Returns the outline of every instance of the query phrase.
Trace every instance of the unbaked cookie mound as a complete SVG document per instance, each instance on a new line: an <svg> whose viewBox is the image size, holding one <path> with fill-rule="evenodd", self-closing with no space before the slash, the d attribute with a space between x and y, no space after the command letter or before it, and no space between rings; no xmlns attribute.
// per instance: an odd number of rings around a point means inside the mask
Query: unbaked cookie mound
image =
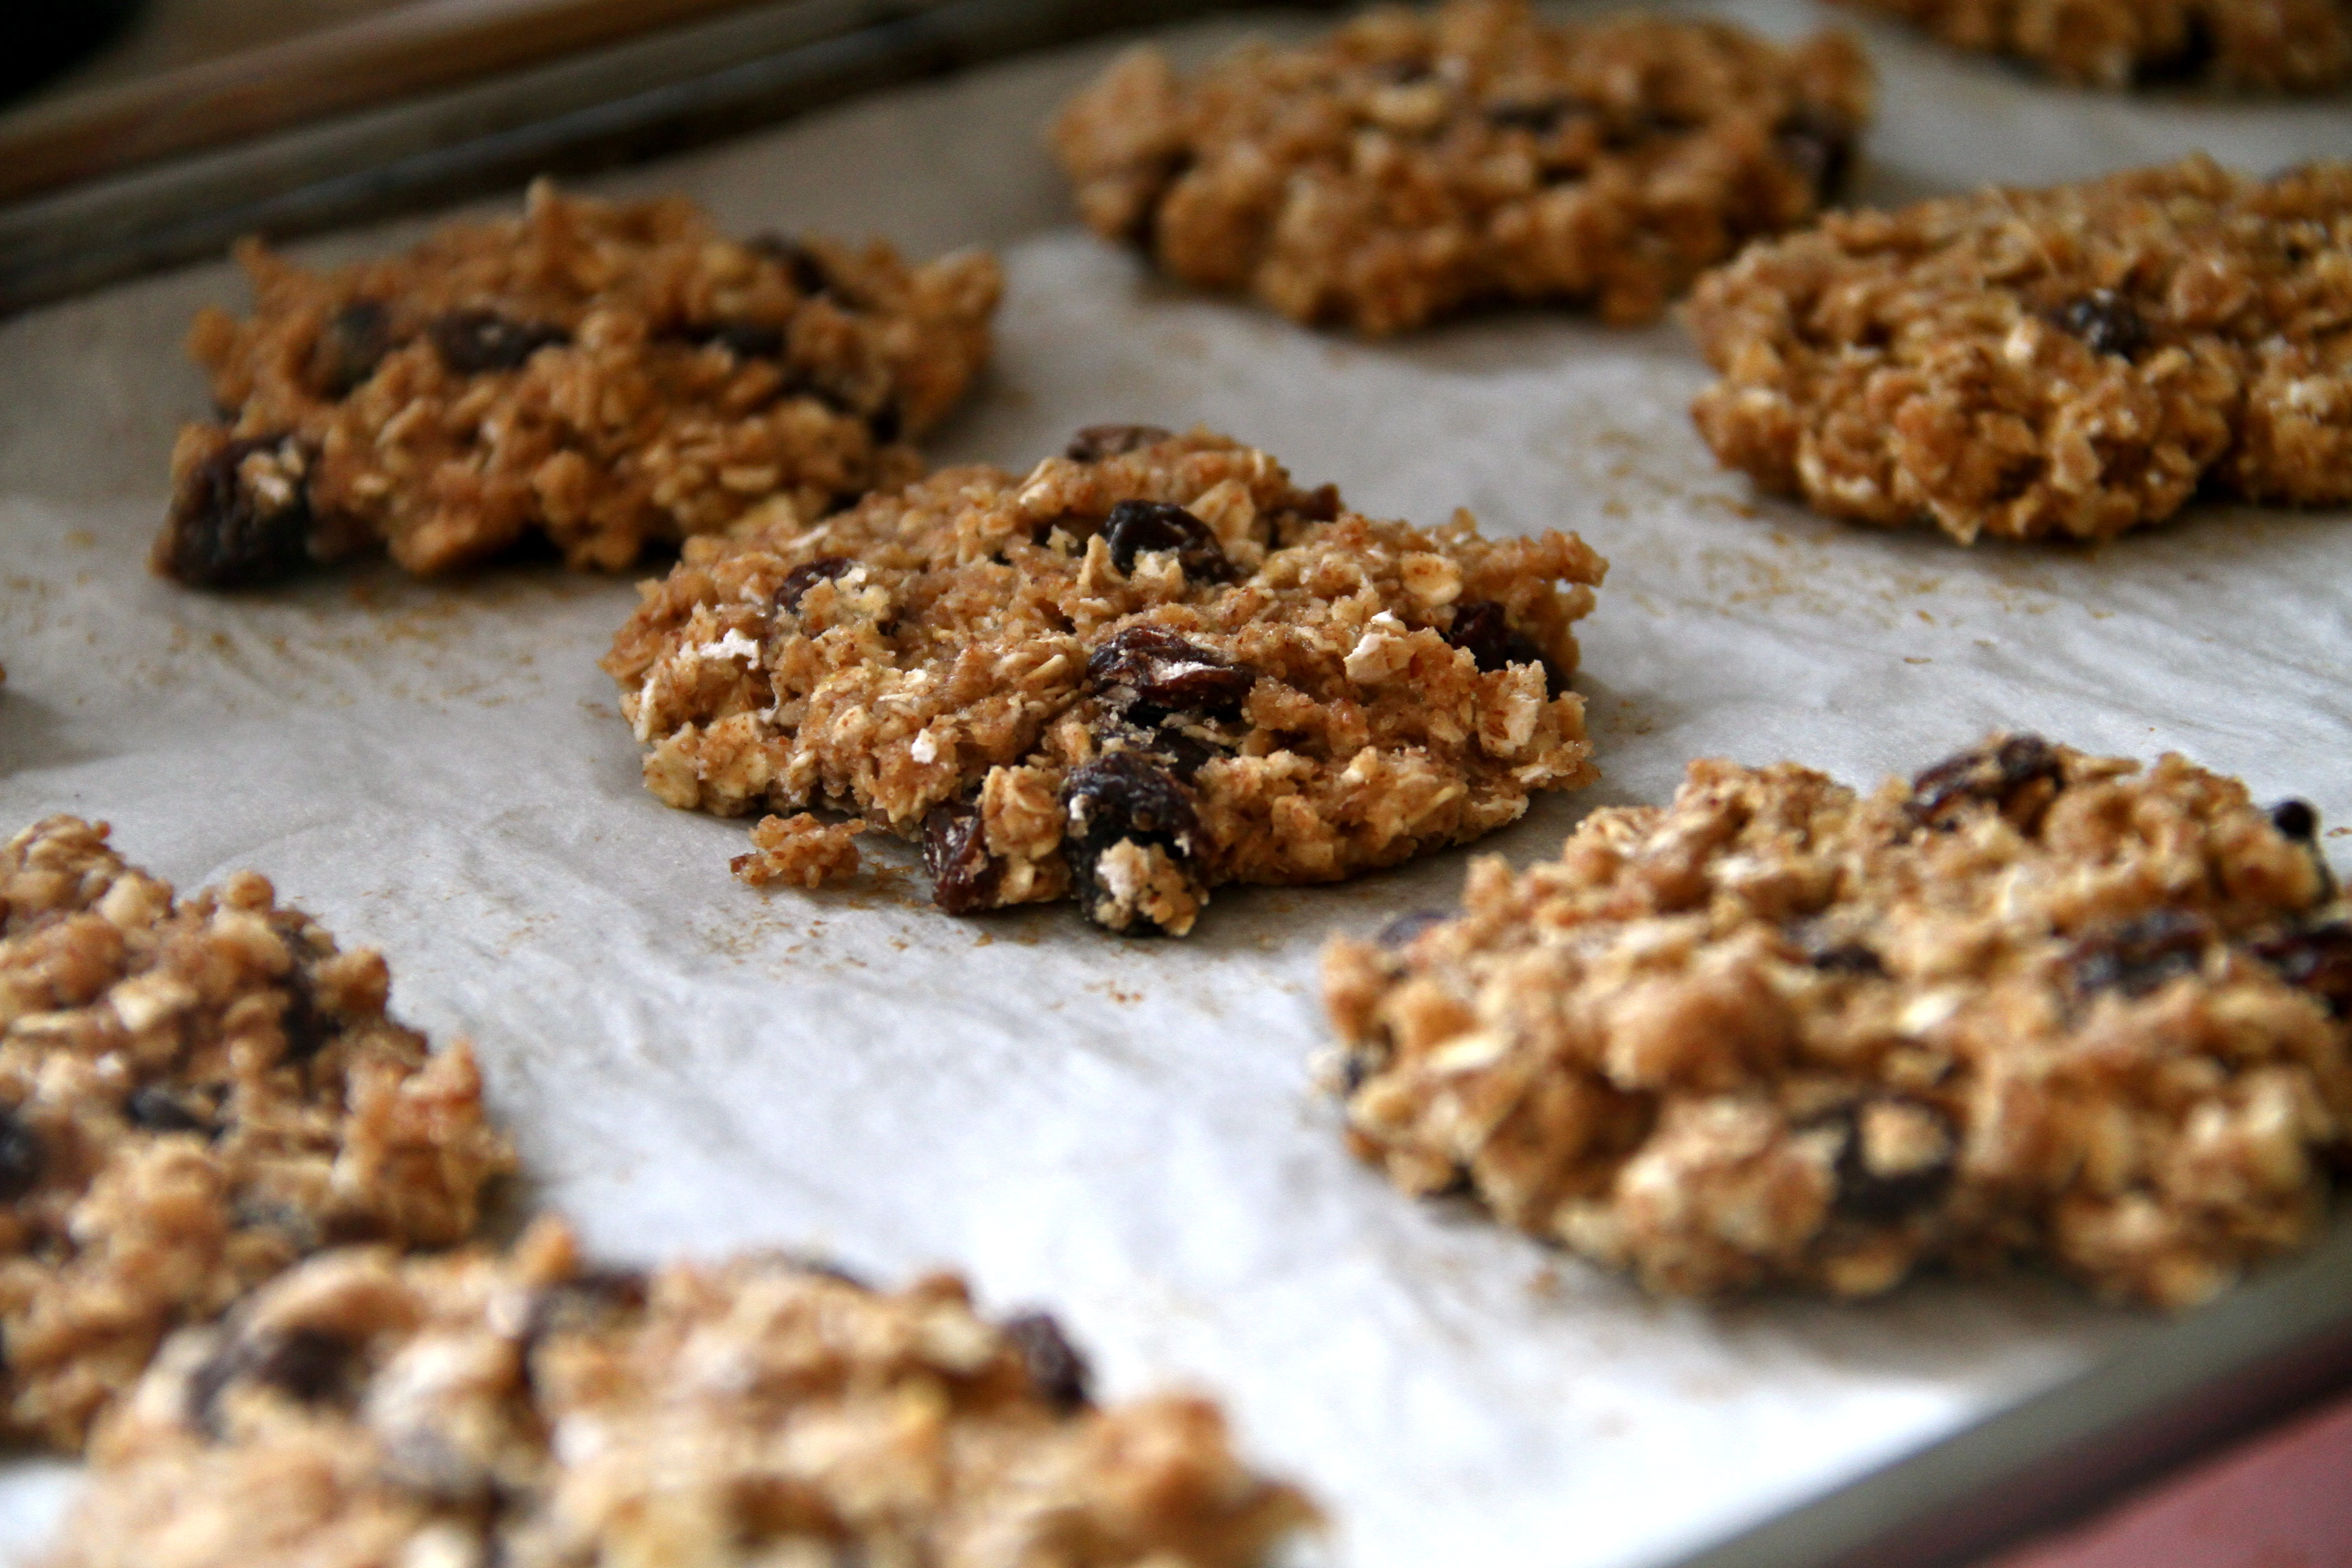
<svg viewBox="0 0 2352 1568"><path fill-rule="evenodd" d="M5 1346L0 1433L72 1451L107 1405L134 1382L170 1330L215 1316L247 1291L323 1246L364 1238L425 1247L457 1243L475 1231L483 1185L513 1165L507 1142L484 1121L478 1070L462 1041L436 1052L385 1016L389 974L374 952L344 952L308 916L278 904L267 879L247 871L188 900L120 858L99 826L62 816L39 823L0 846L0 1332Z"/></svg>
<svg viewBox="0 0 2352 1568"><path fill-rule="evenodd" d="M1255 1568L1275 1542L1315 1517L1300 1494L1243 1466L1212 1403L1174 1395L1098 1408L1089 1395L1087 1365L1046 1315L985 1321L953 1276L934 1276L897 1293L866 1289L835 1271L774 1255L644 1273L586 1268L562 1227L542 1221L507 1255L478 1251L406 1263L367 1247L322 1256L259 1293L221 1326L176 1338L98 1447L98 1472L54 1562L64 1568L580 1568L590 1564L940 1565L943 1568Z"/></svg>
<svg viewBox="0 0 2352 1568"><path fill-rule="evenodd" d="M1479 837L1518 818L1534 795L1592 780L1581 699L1567 688L1579 657L1571 625L1590 611L1606 563L1573 535L1485 540L1466 512L1429 531L1350 511L1331 487L1303 490L1271 456L1218 436L1100 426L1022 477L990 468L955 468L812 524L786 506L722 539L697 539L620 633L605 662L646 756L646 785L668 805L730 815L832 807L924 844L937 902L954 914L1074 896L1088 918L1116 931L1185 933L1216 884L1326 882Z"/></svg>
<svg viewBox="0 0 2352 1568"><path fill-rule="evenodd" d="M624 204L562 196L542 182L519 218L446 226L404 256L314 273L248 242L238 250L257 298L247 321L207 308L195 321L189 347L210 375L222 419L184 428L173 456L173 502L152 558L158 571L194 586L235 587L272 581L379 544L412 573L446 573L543 534L573 567L625 569L648 546L724 529L755 505L781 493L813 514L922 471L909 445L959 400L985 360L1002 274L992 257L967 253L911 268L881 243L858 249L819 238L729 240L683 198Z"/></svg>
<svg viewBox="0 0 2352 1568"><path fill-rule="evenodd" d="M1475 862L1459 912L1399 922L1379 941L1337 941L1326 952L1327 1000L1343 1046L1335 1066L1352 1146L1410 1193L1469 1192L1503 1220L1674 1294L1710 1294L1781 1283L1856 1297L1887 1289L1920 1268L2043 1261L2112 1297L2186 1306L2318 1232L2352 1138L2352 928L2300 801L2260 809L2241 784L2168 753L2147 769L2020 735L2002 737L1864 796L1801 766L1696 762L1670 807L1605 808L1586 818L1556 860L1515 876L1497 858Z"/></svg>
<svg viewBox="0 0 2352 1568"><path fill-rule="evenodd" d="M1841 33L1784 49L1728 24L1641 16L1552 25L1516 0L1454 0L1432 11L1381 6L1305 47L1247 47L1188 82L1152 47L1129 52L1065 108L1051 133L1087 222L1105 237L1139 244L1172 276L1209 289L1249 292L1292 318L1385 335L1481 305L1517 301L1587 304L1615 323L1652 320L1700 273L1751 238L1804 223L1839 189L1870 104L1867 62Z"/></svg>
<svg viewBox="0 0 2352 1568"><path fill-rule="evenodd" d="M2260 502L2337 506L2352 500L2352 163L2317 163L2264 181L2240 176L2200 158L2047 190L1995 190L1884 212L1832 215L1815 230L1756 246L1699 283L1688 308L1689 322L1719 379L1696 399L1693 417L1720 462L1831 516L1889 527L1929 521L1956 538L2103 540L2173 515L2200 490Z"/></svg>

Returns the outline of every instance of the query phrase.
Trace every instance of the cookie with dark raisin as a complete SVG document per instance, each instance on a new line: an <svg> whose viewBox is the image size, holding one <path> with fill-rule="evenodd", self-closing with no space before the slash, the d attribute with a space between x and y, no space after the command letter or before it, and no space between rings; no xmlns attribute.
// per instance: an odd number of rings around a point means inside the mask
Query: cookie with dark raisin
<svg viewBox="0 0 2352 1568"><path fill-rule="evenodd" d="M1831 516L1890 527L1928 522L1956 538L2103 540L2170 517L2200 493L2294 506L2352 502L2352 161L2314 163L2263 181L2232 174L2202 157L2079 184L1932 200L1896 211L1833 215L1811 231L1757 246L1699 283L1687 318L1719 380L1698 395L1692 415L1721 463Z"/></svg>
<svg viewBox="0 0 2352 1568"><path fill-rule="evenodd" d="M373 1247L326 1253L266 1287L218 1325L176 1337L98 1445L90 1491L66 1530L56 1568L234 1568L298 1560L310 1568L679 1563L678 1552L714 1542L705 1563L1055 1564L1059 1568L1260 1568L1278 1542L1317 1517L1307 1499L1238 1458L1216 1405L1193 1395L1097 1405L1085 1359L1047 1313L985 1319L955 1276L935 1274L898 1291L867 1289L835 1269L775 1253L640 1272L586 1268L561 1223L540 1221L511 1249L403 1260Z"/></svg>
<svg viewBox="0 0 2352 1568"><path fill-rule="evenodd" d="M440 573L488 558L532 534L545 535L574 567L625 568L647 547L726 528L753 506L782 496L809 518L922 471L911 441L956 405L983 362L1002 277L992 258L971 253L911 268L883 244L858 249L818 239L730 241L683 199L622 204L562 196L541 184L518 218L445 226L406 255L314 273L248 242L238 250L257 298L250 318L202 311L189 339L225 415L184 430L173 458L173 499L152 559L158 571L191 585L228 588L268 583L380 545L411 572Z"/></svg>
<svg viewBox="0 0 2352 1568"><path fill-rule="evenodd" d="M1483 539L1465 512L1430 531L1349 511L1331 488L1300 489L1271 457L1217 436L1096 426L1024 477L982 468L950 470L806 528L796 519L689 543L683 563L647 595L605 660L646 755L646 784L667 804L731 815L831 807L923 844L937 903L954 914L1072 896L1088 918L1114 931L1185 933L1217 884L1326 882L1475 837L1518 818L1535 794L1591 780L1571 625L1589 611L1606 563L1572 535Z"/></svg>
<svg viewBox="0 0 2352 1568"><path fill-rule="evenodd" d="M1186 81L1156 48L1131 51L1064 108L1052 136L1086 220L1106 237L1137 244L1171 275L1206 288L1250 293L1292 318L1385 335L1480 306L1512 302L1586 305L1613 322L1649 321L1701 272L1752 238L1802 224L1839 193L1869 109L1870 78L1862 52L1841 33L1783 48L1727 23L1652 16L1553 24L1519 0L1452 0L1432 10L1378 7L1302 47L1247 47Z"/></svg>
<svg viewBox="0 0 2352 1568"><path fill-rule="evenodd" d="M56 816L0 846L0 1435L72 1451L173 1328L211 1319L263 1281L325 1246L368 1238L400 1247L446 1247L475 1231L484 1185L512 1166L507 1142L485 1121L478 1069L462 1041L436 1052L385 1015L389 976L378 953L342 950L307 915L277 903L268 881L247 871L186 900L115 855L101 826Z"/></svg>
<svg viewBox="0 0 2352 1568"><path fill-rule="evenodd" d="M1851 4L1895 14L1957 47L2018 58L2068 83L2110 89L2194 86L2262 93L2317 93L2352 80L2352 6L2340 0L1846 0Z"/></svg>
<svg viewBox="0 0 2352 1568"><path fill-rule="evenodd" d="M2012 734L1862 795L1798 765L1696 762L1671 805L1595 811L1552 860L1516 875L1498 858L1474 862L1459 914L1329 946L1325 995L1341 1043L1329 1072L1354 1149L1413 1194L1468 1190L1504 1221L1677 1295L1790 1285L1853 1297L1886 1290L1921 1268L2051 1264L2112 1298L2187 1306L2321 1230L2352 1143L2352 930L2301 801L2263 811L2241 784L2168 753L2148 767Z"/></svg>

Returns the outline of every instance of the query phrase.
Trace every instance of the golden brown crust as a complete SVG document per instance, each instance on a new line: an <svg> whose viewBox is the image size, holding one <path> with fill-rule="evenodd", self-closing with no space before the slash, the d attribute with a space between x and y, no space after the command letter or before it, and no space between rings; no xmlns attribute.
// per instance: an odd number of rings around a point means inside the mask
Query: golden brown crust
<svg viewBox="0 0 2352 1568"><path fill-rule="evenodd" d="M104 827L56 816L19 834L0 849L0 1328L6 1348L5 1433L74 1450L97 1413L134 1380L167 1331L216 1315L245 1292L322 1245L369 1237L423 1247L451 1245L474 1231L482 1186L513 1164L506 1141L484 1122L478 1073L463 1042L429 1055L423 1038L385 1016L389 974L374 952L345 952L300 911L277 906L268 881L248 871L184 901L107 848Z"/></svg>
<svg viewBox="0 0 2352 1568"><path fill-rule="evenodd" d="M1580 699L1565 688L1578 654L1570 626L1588 612L1606 563L1572 535L1482 540L1465 513L1430 531L1345 510L1335 490L1302 491L1271 457L1217 436L1097 428L1024 478L983 468L954 469L805 529L789 515L722 540L697 541L621 632L606 662L646 757L647 787L670 805L728 814L831 806L926 844L940 902L954 913L1076 894L1089 916L1113 929L1184 931L1215 884L1328 881L1482 835L1518 817L1533 791L1573 787L1591 779Z"/></svg>
<svg viewBox="0 0 2352 1568"><path fill-rule="evenodd" d="M961 1281L938 1275L895 1294L870 1290L824 1268L770 1256L641 1275L584 1269L562 1227L542 1222L508 1256L476 1253L404 1263L369 1248L319 1258L258 1294L225 1325L176 1339L100 1445L100 1469L54 1568L572 1568L636 1563L921 1563L967 1568L1249 1568L1315 1512L1297 1492L1250 1472L1234 1457L1214 1405L1170 1396L1101 1410L1087 1396L1084 1362L1043 1314L995 1325L975 1315Z"/></svg>
<svg viewBox="0 0 2352 1568"><path fill-rule="evenodd" d="M1921 1266L2045 1259L2108 1295L2182 1306L2210 1295L2249 1265L2308 1240L2326 1218L2332 1163L2352 1148L2352 933L2300 802L2264 814L2240 785L2169 754L2147 768L2009 736L1864 797L1801 767L1695 763L1673 805L1596 811L1551 862L1515 876L1497 859L1474 865L1460 913L1379 942L1336 942L1326 954L1327 1001L1340 1037L1350 1142L1410 1192L1466 1186L1503 1219L1674 1293L1711 1293L1784 1282L1853 1296L1885 1290Z"/></svg>
<svg viewBox="0 0 2352 1568"><path fill-rule="evenodd" d="M2253 92L2322 93L2352 79L2352 9L2341 0L1848 0L1853 4L1898 15L1957 47L2020 58L2068 82L2113 89L2189 83Z"/></svg>
<svg viewBox="0 0 2352 1568"><path fill-rule="evenodd" d="M1721 462L1832 516L1892 527L1928 519L1955 537L2105 539L2172 515L2202 486L2254 500L2324 506L2352 500L2352 163L2319 163L2265 182L2237 177L2201 158L2043 191L2003 190L1827 218L1818 229L1758 247L1702 281L1688 309L1691 326L1721 379L1697 397L1693 416Z"/></svg>
<svg viewBox="0 0 2352 1568"><path fill-rule="evenodd" d="M1379 7L1303 48L1246 47L1187 84L1153 48L1132 51L1064 109L1052 137L1087 223L1108 237L1139 242L1174 276L1211 289L1248 291L1295 319L1385 335L1481 304L1508 301L1589 303L1612 322L1643 321L1748 238L1802 223L1838 185L1869 104L1867 62L1844 35L1824 35L1788 51L1726 24L1633 16L1588 25L1549 25L1519 0L1454 0L1430 12Z"/></svg>
<svg viewBox="0 0 2352 1568"><path fill-rule="evenodd" d="M173 455L174 510L155 552L158 570L198 585L233 586L281 575L379 542L408 570L433 574L478 561L540 531L576 567L626 568L646 546L724 529L754 504L782 495L810 515L922 470L908 439L929 428L959 400L984 361L1002 276L992 258L971 253L909 268L886 246L724 238L683 198L624 204L560 196L542 182L519 218L445 226L406 255L314 274L249 243L239 249L258 300L244 321L208 309L189 339L227 419L186 428Z"/></svg>

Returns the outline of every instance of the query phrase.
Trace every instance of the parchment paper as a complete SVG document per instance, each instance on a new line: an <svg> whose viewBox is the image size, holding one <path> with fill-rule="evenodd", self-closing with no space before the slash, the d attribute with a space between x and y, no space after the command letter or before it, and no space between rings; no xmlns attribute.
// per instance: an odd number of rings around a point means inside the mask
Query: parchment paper
<svg viewBox="0 0 2352 1568"><path fill-rule="evenodd" d="M1059 909L962 922L929 908L919 874L819 895L749 892L724 874L743 826L667 811L647 795L597 656L634 601L628 584L520 568L424 587L377 568L236 599L182 593L144 574L173 426L206 403L177 345L197 304L245 302L234 273L221 266L117 290L1 326L0 828L65 810L110 819L126 853L186 887L252 865L352 942L389 954L398 1012L437 1036L471 1035L542 1202L570 1213L596 1249L632 1260L765 1243L821 1247L886 1278L955 1263L993 1308L1051 1302L1094 1353L1110 1395L1182 1382L1223 1395L1249 1448L1329 1505L1341 1563L1582 1568L1659 1563L2059 1381L2150 1328L2045 1281L1927 1282L1859 1308L1777 1299L1714 1308L1662 1302L1456 1208L1405 1202L1348 1156L1304 1064L1325 1037L1312 981L1320 938L1451 900L1463 854L1337 889L1223 891L1189 942L1120 942ZM979 242L1002 248L1011 279L995 370L935 454L1024 468L1087 421L1204 422L1263 445L1370 511L1433 522L1465 503L1495 531L1573 526L1612 559L1581 674L1606 783L1539 807L1483 847L1529 862L1598 803L1663 800L1694 755L1803 759L1859 783L1916 767L2001 724L2141 756L2169 747L2352 822L2346 518L2211 508L2096 552L1980 546L1844 528L1750 496L1712 465L1683 412L1705 374L1676 326L1618 332L1550 312L1510 313L1380 346L1304 332L1253 308L1171 288L1076 229L1036 128L1110 50L1101 45L883 96L598 186L690 192L732 226L884 233L919 255ZM2347 102L2252 107L2081 96L1798 0L1727 7L1781 37L1844 20L1865 35L1884 84L1862 195L1885 202L1982 183L2069 178L2199 148L2254 170L2352 146ZM0 1539L26 1552L70 1483L65 1467L19 1463L0 1473ZM405 240L408 224L304 247L327 261ZM1201 57L1244 30L1228 20L1174 35Z"/></svg>

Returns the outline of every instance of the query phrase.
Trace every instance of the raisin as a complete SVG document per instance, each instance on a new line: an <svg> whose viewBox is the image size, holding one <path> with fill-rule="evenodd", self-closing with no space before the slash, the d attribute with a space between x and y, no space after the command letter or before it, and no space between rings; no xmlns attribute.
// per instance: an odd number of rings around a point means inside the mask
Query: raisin
<svg viewBox="0 0 2352 1568"><path fill-rule="evenodd" d="M316 521L309 498L310 454L285 433L229 440L178 484L154 558L160 572L187 585L210 588L241 588L278 582L315 564L312 544ZM270 458L255 476L245 472L247 460L260 455Z"/></svg>
<svg viewBox="0 0 2352 1568"><path fill-rule="evenodd" d="M1480 670L1491 672L1516 664L1535 663L1544 669L1548 692L1565 683L1531 637L1510 627L1504 606L1493 601L1473 600L1457 603L1453 625L1443 634L1449 646L1470 652Z"/></svg>
<svg viewBox="0 0 2352 1568"><path fill-rule="evenodd" d="M1133 750L1162 761L1179 780L1190 783L1213 758L1231 754L1226 749L1171 723L1154 710L1139 706L1120 718L1099 724L1095 734L1100 750L1105 751Z"/></svg>
<svg viewBox="0 0 2352 1568"><path fill-rule="evenodd" d="M187 1387L188 1415L200 1428L218 1437L218 1401L234 1383L248 1382L272 1388L306 1405L319 1405L348 1394L356 1348L347 1341L316 1329L299 1328L231 1340L191 1373Z"/></svg>
<svg viewBox="0 0 2352 1568"><path fill-rule="evenodd" d="M312 348L309 379L320 396L339 401L370 378L393 345L389 310L380 300L359 300L347 304L327 321Z"/></svg>
<svg viewBox="0 0 2352 1568"><path fill-rule="evenodd" d="M2150 994L2172 979L2198 973L2203 952L2215 934L2204 918L2184 910L2160 910L2079 939L2067 955L2076 990L2085 995L2114 989L2132 998Z"/></svg>
<svg viewBox="0 0 2352 1568"><path fill-rule="evenodd" d="M2331 1014L2338 1018L2352 1015L2352 921L2335 921L2252 942L2252 952L2289 984L2311 992L2326 1003Z"/></svg>
<svg viewBox="0 0 2352 1568"><path fill-rule="evenodd" d="M1180 567L1188 581L1214 582L1230 579L1234 574L1213 531L1197 516L1172 503L1126 500L1113 507L1102 529L1115 566L1123 574L1131 574L1138 554L1174 550Z"/></svg>
<svg viewBox="0 0 2352 1568"><path fill-rule="evenodd" d="M1066 450L1066 458L1076 462L1093 463L1112 457L1129 454L1172 437L1170 430L1148 425L1103 424L1086 426L1076 432Z"/></svg>
<svg viewBox="0 0 2352 1568"><path fill-rule="evenodd" d="M1147 624L1125 627L1097 647L1087 659L1087 677L1115 708L1129 711L1139 706L1168 712L1228 717L1237 715L1256 679L1254 671L1231 665L1212 651L1164 627Z"/></svg>
<svg viewBox="0 0 2352 1568"><path fill-rule="evenodd" d="M208 1119L158 1085L145 1085L134 1090L126 1100L124 1112L127 1121L144 1130L161 1132L196 1132L209 1135L216 1130Z"/></svg>
<svg viewBox="0 0 2352 1568"><path fill-rule="evenodd" d="M748 248L785 268L796 291L804 298L814 298L832 291L833 281L828 268L814 252L782 236L770 234L758 237L748 242Z"/></svg>
<svg viewBox="0 0 2352 1568"><path fill-rule="evenodd" d="M1560 96L1536 100L1504 100L1488 104L1483 110L1487 122L1497 130L1523 130L1538 135L1548 135L1557 131L1570 119L1597 114L1595 106L1572 97Z"/></svg>
<svg viewBox="0 0 2352 1568"><path fill-rule="evenodd" d="M1001 1331L1021 1356L1031 1382L1039 1395L1057 1412L1068 1415L1092 1407L1090 1366L1081 1352L1071 1343L1054 1317L1043 1311L1020 1314L1002 1324Z"/></svg>
<svg viewBox="0 0 2352 1568"><path fill-rule="evenodd" d="M2136 63L2131 76L2134 87L2178 86L2196 81L2207 73L2219 54L2219 42L2209 17L2193 8L2183 16L2182 36L2179 46L2169 53Z"/></svg>
<svg viewBox="0 0 2352 1568"><path fill-rule="evenodd" d="M785 356L787 342L785 330L781 326L764 323L740 321L710 324L692 323L680 328L676 335L700 347L715 345L723 348L738 360L781 360Z"/></svg>
<svg viewBox="0 0 2352 1568"><path fill-rule="evenodd" d="M451 310L432 321L427 334L446 368L454 374L470 375L520 369L541 348L569 344L572 338L567 330L551 323L520 321L489 308L471 308Z"/></svg>
<svg viewBox="0 0 2352 1568"><path fill-rule="evenodd" d="M2005 810L2032 784L2043 781L2063 786L2063 772L2055 750L2039 736L2028 734L2005 738L1996 745L1957 754L1916 774L1907 811L1916 822L1929 822L1954 803L1983 802Z"/></svg>
<svg viewBox="0 0 2352 1568"><path fill-rule="evenodd" d="M14 1110L0 1107L0 1201L14 1200L31 1191L40 1180L46 1162L45 1151L38 1132Z"/></svg>
<svg viewBox="0 0 2352 1568"><path fill-rule="evenodd" d="M1424 932L1454 918L1454 911L1425 910L1412 911L1397 916L1383 925L1375 934L1374 941L1379 946L1388 949L1400 949L1410 944Z"/></svg>
<svg viewBox="0 0 2352 1568"><path fill-rule="evenodd" d="M2318 816L2314 807L2304 800L2290 798L2275 804L2269 812L2271 823L2281 835L2296 843L2309 844L2315 841L2318 825Z"/></svg>
<svg viewBox="0 0 2352 1568"><path fill-rule="evenodd" d="M1808 953L1808 962L1815 969L1825 973L1868 976L1884 976L1887 973L1881 956L1865 943L1847 942L1832 945Z"/></svg>
<svg viewBox="0 0 2352 1568"><path fill-rule="evenodd" d="M934 880L933 900L948 914L961 915L994 908L1003 867L987 852L983 822L976 805L970 804L943 804L933 808L925 820L924 852L926 868Z"/></svg>
<svg viewBox="0 0 2352 1568"><path fill-rule="evenodd" d="M1433 66L1425 60L1414 58L1402 58L1378 63L1370 68L1370 73L1377 81L1398 86L1411 86L1431 79L1435 74Z"/></svg>
<svg viewBox="0 0 2352 1568"><path fill-rule="evenodd" d="M1082 908L1089 919L1122 931L1130 930L1129 901L1105 884L1097 870L1102 856L1121 843L1158 847L1192 876L1196 892L1202 889L1192 864L1202 834L1189 791L1165 762L1137 751L1110 751L1069 773L1062 798L1068 825L1063 843ZM1148 915L1134 911L1148 931L1159 929ZM1116 924L1102 918L1105 910L1115 911Z"/></svg>
<svg viewBox="0 0 2352 1568"><path fill-rule="evenodd" d="M820 582L838 580L856 565L851 558L828 555L791 569L780 584L775 598L775 609L780 612L796 613L804 595Z"/></svg>
<svg viewBox="0 0 2352 1568"><path fill-rule="evenodd" d="M1815 106L1804 106L1790 115L1775 129L1773 144L1777 157L1804 178L1819 203L1834 199L1843 189L1853 164L1853 130L1840 115Z"/></svg>
<svg viewBox="0 0 2352 1568"><path fill-rule="evenodd" d="M2050 317L2054 325L2081 341L2094 354L2115 355L2130 360L2147 346L2149 335L2146 322L2134 300L2114 289L2099 289L2064 302Z"/></svg>
<svg viewBox="0 0 2352 1568"><path fill-rule="evenodd" d="M884 404L866 416L869 432L876 444L886 445L896 442L903 432L903 414L895 399Z"/></svg>
<svg viewBox="0 0 2352 1568"><path fill-rule="evenodd" d="M288 976L285 987L288 1000L278 1023L286 1042L286 1062L305 1062L319 1054L341 1030L341 1021L320 1007L309 977L298 965Z"/></svg>
<svg viewBox="0 0 2352 1568"><path fill-rule="evenodd" d="M1327 483L1310 491L1295 491L1288 500L1288 510L1304 520L1314 522L1329 522L1337 520L1343 508L1337 485Z"/></svg>
<svg viewBox="0 0 2352 1568"><path fill-rule="evenodd" d="M1834 1167L1836 1212L1846 1217L1874 1223L1897 1222L1934 1204L1948 1188L1957 1172L1958 1132L1949 1117L1934 1106L1905 1097L1885 1094L1841 1108L1808 1125L1834 1127L1840 1139Z"/></svg>

